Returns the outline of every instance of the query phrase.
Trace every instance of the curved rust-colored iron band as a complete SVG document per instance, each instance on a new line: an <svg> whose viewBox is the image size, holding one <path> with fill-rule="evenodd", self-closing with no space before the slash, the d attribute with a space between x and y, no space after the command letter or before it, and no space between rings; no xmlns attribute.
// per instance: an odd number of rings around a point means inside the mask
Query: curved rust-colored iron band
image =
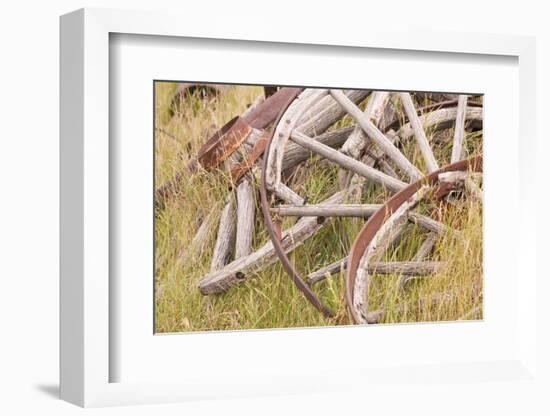
<svg viewBox="0 0 550 416"><path fill-rule="evenodd" d="M240 117L236 116L228 122L209 139L200 149L197 158L199 164L206 169L215 168L241 145L251 132L252 128L247 121Z"/></svg>
<svg viewBox="0 0 550 416"><path fill-rule="evenodd" d="M270 237L276 253L283 266L295 285L304 295L311 304L326 316L329 317L334 315L333 311L322 303L296 271L292 265L281 244L281 232L279 227L274 224L269 207L266 184L267 157L264 157L261 176L260 190L261 206L265 225L269 232ZM285 104L282 108L274 124L265 149L265 154L268 154L275 132L276 127L279 123L285 111L302 89L293 96L290 96Z"/></svg>
<svg viewBox="0 0 550 416"><path fill-rule="evenodd" d="M236 183L255 163L260 157L263 153L266 147L269 137L269 132L264 132L257 140L252 149L240 163L235 166L231 169L231 176L234 183Z"/></svg>
<svg viewBox="0 0 550 416"><path fill-rule="evenodd" d="M286 109L285 106L289 99L293 100L304 88L285 87L280 89L276 92L265 99L265 101L260 104L243 117L254 129L263 129L269 126L278 116L282 109Z"/></svg>
<svg viewBox="0 0 550 416"><path fill-rule="evenodd" d="M356 324L359 320L354 311L353 306L353 292L357 270L361 259L367 247L377 232L389 216L422 187L422 185L435 185L438 181L438 174L453 171L464 171L469 169L476 172L482 172L482 156L475 156L475 157L448 165L443 168L436 171L414 183L408 186L394 195L377 211L372 215L362 228L356 238L352 246L348 259L346 278L346 302Z"/></svg>

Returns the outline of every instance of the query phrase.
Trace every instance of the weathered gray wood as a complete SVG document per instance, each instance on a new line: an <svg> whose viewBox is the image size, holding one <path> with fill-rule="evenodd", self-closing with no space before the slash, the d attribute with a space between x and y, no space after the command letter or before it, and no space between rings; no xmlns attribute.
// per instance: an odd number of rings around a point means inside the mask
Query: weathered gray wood
<svg viewBox="0 0 550 416"><path fill-rule="evenodd" d="M210 270L215 271L221 269L227 262L230 256L233 246L235 238L236 222L236 206L234 197L231 194L229 200L226 204L222 212L218 229L218 234L214 250L212 257Z"/></svg>
<svg viewBox="0 0 550 416"><path fill-rule="evenodd" d="M381 208L383 204L327 204L325 205L313 204L300 205L281 205L271 208L271 211L281 216L292 216L305 217L312 216L335 217L352 217L367 218L377 210ZM456 236L460 235L459 231L453 229L448 226L429 217L411 210L408 214L409 221L437 234L442 235L449 232Z"/></svg>
<svg viewBox="0 0 550 416"><path fill-rule="evenodd" d="M347 269L348 256L334 262L315 271L307 275L307 280L309 284L314 284L327 278L327 277L345 270Z"/></svg>
<svg viewBox="0 0 550 416"><path fill-rule="evenodd" d="M375 182L379 183L385 186L389 189L395 192L404 188L406 183L377 170L337 151L310 138L294 130L291 134L291 139L296 143L334 162L338 164L342 167Z"/></svg>
<svg viewBox="0 0 550 416"><path fill-rule="evenodd" d="M444 108L430 112L419 117L422 125L426 129L432 128L437 129L445 128L456 120L457 112L457 107L453 108ZM402 126L397 133L402 142L407 141L415 134L410 122ZM466 112L466 120L482 121L482 108L478 107L467 107Z"/></svg>
<svg viewBox="0 0 550 416"><path fill-rule="evenodd" d="M451 157L451 163L457 162L462 159L463 149L463 142L465 129L466 113L468 95L459 95L458 99L457 110L456 122L453 140L453 145Z"/></svg>
<svg viewBox="0 0 550 416"><path fill-rule="evenodd" d="M423 262L428 257L432 250L438 237L436 233L431 232L423 242L420 247L418 251L415 255L413 259L414 262ZM398 288L401 289L405 286L406 283L412 279L414 274L408 275L403 272L398 281Z"/></svg>
<svg viewBox="0 0 550 416"><path fill-rule="evenodd" d="M378 123L384 113L384 109L389 101L390 93L382 91L374 91L371 95L368 101L364 114L373 124L378 125ZM357 160L367 143L367 137L363 129L358 124L344 144L341 149L341 152Z"/></svg>
<svg viewBox="0 0 550 416"><path fill-rule="evenodd" d="M313 89L306 89L290 104L277 126L267 155L263 156L268 158L266 166L266 185L270 191L276 191L281 183L282 162L284 157L286 144L292 131L303 114L309 108L329 92L325 90Z"/></svg>
<svg viewBox="0 0 550 416"><path fill-rule="evenodd" d="M380 204L307 204L302 206L292 205L281 205L271 208L272 212L281 216L296 216L303 217L307 216L326 217L356 217L367 218L373 214L383 206Z"/></svg>
<svg viewBox="0 0 550 416"><path fill-rule="evenodd" d="M236 259L250 254L251 250L255 219L255 200L254 189L249 179L245 177L240 182L236 189L237 202L237 217L235 249L235 257Z"/></svg>
<svg viewBox="0 0 550 416"><path fill-rule="evenodd" d="M451 187L456 190L465 188L465 183L468 173L463 171L451 171L449 172L445 172L438 175L439 182L446 185Z"/></svg>
<svg viewBox="0 0 550 416"><path fill-rule="evenodd" d="M247 256L242 257L225 266L223 269L209 273L200 279L198 286L202 294L213 294L222 292L237 284L241 283L250 275L274 263L278 259L271 241L254 252ZM290 228L282 232L282 238L281 243L286 253L293 250L318 231L325 223L318 221L316 217L306 217L300 219ZM328 204L336 204L342 202L346 197L348 190L344 190L334 194L324 202Z"/></svg>
<svg viewBox="0 0 550 416"><path fill-rule="evenodd" d="M411 211L408 213L409 221L414 223L422 227L439 235L444 235L447 233L449 233L455 237L461 237L461 232L450 227L427 216L418 213L414 211Z"/></svg>
<svg viewBox="0 0 550 416"><path fill-rule="evenodd" d="M372 255L371 260L373 261L377 260L382 259L387 250L391 247L398 243L402 236L408 224L407 217L406 215L402 220L396 221L388 233L384 234L384 236L379 240L377 245Z"/></svg>
<svg viewBox="0 0 550 416"><path fill-rule="evenodd" d="M352 304L351 306L359 323L368 323L367 315L368 311L368 297L369 275L368 266L374 256L378 254L378 246L386 242L394 229L401 227L407 222L407 214L423 197L430 187L423 186L406 201L398 207L382 225L376 233L368 245L360 260L356 275L353 289Z"/></svg>
<svg viewBox="0 0 550 416"><path fill-rule="evenodd" d="M415 108L410 94L405 92L406 93L400 93L401 101L406 114L412 126L418 146L422 155L429 173L439 169L439 167L433 153L427 138L422 124Z"/></svg>
<svg viewBox="0 0 550 416"><path fill-rule="evenodd" d="M288 142L282 164L282 170L285 171L308 159L310 157L314 155L315 153L293 142ZM321 134L311 138L314 140L333 148L338 148L344 143L354 129L354 126L347 126L342 128Z"/></svg>
<svg viewBox="0 0 550 416"><path fill-rule="evenodd" d="M305 202L304 198L303 198L297 194L291 189L282 183L279 183L277 187L271 191L284 201L292 204L301 205Z"/></svg>
<svg viewBox="0 0 550 416"><path fill-rule="evenodd" d="M326 131L332 125L343 117L346 113L344 109L330 96L327 95L305 111L296 125L296 129L300 132L308 136L316 136ZM371 92L367 90L348 90L343 93L354 103L359 103L365 99Z"/></svg>
<svg viewBox="0 0 550 416"><path fill-rule="evenodd" d="M353 103L339 90L330 90L331 95L336 99L348 113L360 126L364 130L368 137L376 143L384 153L400 167L407 175L412 180L416 180L422 177L421 173L393 144L361 111L357 106Z"/></svg>
<svg viewBox="0 0 550 416"><path fill-rule="evenodd" d="M369 273L374 274L400 274L406 276L427 275L432 273L443 266L443 262L428 261L424 262L420 261L412 261L408 262L404 261L397 261L395 262L374 262L369 265ZM346 270L347 266L348 256L307 275L307 280L309 284L314 284L319 282L334 274L338 273L341 271Z"/></svg>
<svg viewBox="0 0 550 416"><path fill-rule="evenodd" d="M374 91L369 98L365 112L365 115L377 126L384 113L385 108L389 102L390 96L390 92ZM340 150L344 154L349 156L358 160L368 143L368 139L363 129L357 124L353 131ZM342 187L349 185L352 175L349 171L341 169L338 174L338 180ZM368 166L374 167L375 161L372 157L368 156L365 162ZM386 164L382 170L385 174L389 165ZM396 177L398 176L390 174L390 176ZM358 200L361 195L357 195Z"/></svg>

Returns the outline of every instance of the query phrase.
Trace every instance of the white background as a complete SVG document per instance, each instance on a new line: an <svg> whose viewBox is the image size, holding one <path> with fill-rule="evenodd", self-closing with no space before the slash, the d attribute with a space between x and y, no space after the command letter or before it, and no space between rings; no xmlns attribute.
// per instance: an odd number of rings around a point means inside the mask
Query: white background
<svg viewBox="0 0 550 416"><path fill-rule="evenodd" d="M0 267L2 279L0 309L2 336L0 344L0 412L4 414L74 414L83 410L57 400L58 348L58 40L58 15L85 6L179 10L188 13L193 20L201 16L208 25L208 13L219 13L230 18L232 13L245 13L256 19L279 19L282 24L298 24L303 17L314 15L317 22L332 22L332 30L338 30L338 25L363 24L368 31L368 18L385 19L389 24L414 27L430 25L433 29L538 35L538 129L542 132L550 107L541 97L549 92L550 56L549 13L533 1L512 2L510 7L504 2L459 1L460 8L448 8L440 1L395 1L364 5L357 9L361 3L341 0L325 8L318 2L277 1L266 3L262 10L258 1L248 3L251 11L246 11L246 2L240 1L214 3L206 0L191 3L160 1L54 1L47 2L25 1L3 4L0 20L1 40L0 112L2 147L0 154L0 175L2 187ZM343 414L347 411L369 412L369 392L358 398L341 392L311 396L272 398L127 408L92 410L101 414L148 414L152 412L171 414L251 414L310 413L312 409L321 414ZM418 413L473 414L544 414L526 394L516 394L520 387L502 383L493 387L502 392L502 401L488 403L473 387L434 386L429 397L411 387L411 395L395 398L389 386L386 396L376 398L376 403L387 403L387 407L370 411L380 413L417 409ZM548 142L541 142L539 150L539 176L549 177L542 167L543 156L550 154ZM539 227L539 249L548 253L548 245L540 236L549 229L545 218ZM541 365L548 365L548 328L538 336L544 337L546 352L538 355ZM540 304L539 308L548 321L549 305ZM543 283L537 290L548 291L548 283Z"/></svg>

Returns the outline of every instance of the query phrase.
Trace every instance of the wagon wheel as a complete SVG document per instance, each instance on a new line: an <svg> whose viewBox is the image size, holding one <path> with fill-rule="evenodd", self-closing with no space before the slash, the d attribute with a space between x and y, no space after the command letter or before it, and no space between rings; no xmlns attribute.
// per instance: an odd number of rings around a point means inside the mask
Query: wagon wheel
<svg viewBox="0 0 550 416"><path fill-rule="evenodd" d="M367 307L369 272L399 272L405 274L433 271L438 265L423 260L431 250L435 241L434 234L446 232L449 228L431 217L412 212L413 208L428 190L429 186L438 185L435 193L437 197L445 196L451 190L467 182L471 188L481 192L468 175L454 171L481 170L481 159L476 157L468 161L459 161L462 157L466 119L481 123L482 111L479 104L462 95L456 100L448 100L428 106L424 115L419 114L409 93L391 94L387 92L372 92L364 113L342 90L306 89L282 111L266 147L260 189L264 220L277 255L293 281L311 303L326 316L332 316L333 312L319 300L310 286L329 272L348 266L346 282L346 302L355 323L377 322L381 312L368 312ZM371 218L359 233L349 257L309 274L308 285L294 268L287 253L317 232L328 216ZM306 204L307 197L301 196L285 182L285 165L291 142L340 166L340 180L344 187L318 204ZM315 108L328 100L337 104L342 110L356 122L344 144L337 150L304 133L304 119L311 118ZM371 263L377 245L385 249L402 233L407 221L412 221L428 229L432 233L421 247L413 262L407 264ZM379 184L393 196L384 204L347 204L350 196L360 194L366 181ZM450 155L439 152L439 161L426 136L425 126L438 128L455 127ZM417 166L405 156L404 147L413 135L422 157L422 166ZM272 218L273 213L280 217L294 216L300 219L283 232L279 220ZM395 131L400 121L395 119L395 108L400 102L409 121Z"/></svg>

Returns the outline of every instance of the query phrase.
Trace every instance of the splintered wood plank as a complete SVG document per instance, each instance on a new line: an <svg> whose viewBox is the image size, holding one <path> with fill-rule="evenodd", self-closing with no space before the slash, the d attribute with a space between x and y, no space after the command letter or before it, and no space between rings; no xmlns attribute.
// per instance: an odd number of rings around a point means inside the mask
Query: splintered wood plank
<svg viewBox="0 0 550 416"><path fill-rule="evenodd" d="M402 169L411 180L417 180L421 178L422 174L399 150L370 120L366 115L339 90L330 90L331 95L334 97L365 132L369 138L375 142L379 147L390 159L394 161L399 168Z"/></svg>
<svg viewBox="0 0 550 416"><path fill-rule="evenodd" d="M415 108L411 97L409 93L400 93L401 100L406 114L413 128L418 146L421 152L429 173L439 169L437 162L434 156L428 140L425 134L423 126Z"/></svg>
<svg viewBox="0 0 550 416"><path fill-rule="evenodd" d="M237 217L235 249L235 257L236 259L250 254L251 250L255 219L255 199L253 186L248 178L243 178L237 187L236 193L237 197Z"/></svg>
<svg viewBox="0 0 550 416"><path fill-rule="evenodd" d="M463 142L465 130L466 112L468 95L459 95L458 100L455 129L453 140L453 145L451 157L451 163L457 162L462 159L463 149Z"/></svg>
<svg viewBox="0 0 550 416"><path fill-rule="evenodd" d="M236 227L236 204L233 195L231 195L222 212L218 229L218 234L214 250L212 257L210 271L216 271L222 268L228 261L234 244Z"/></svg>
<svg viewBox="0 0 550 416"><path fill-rule="evenodd" d="M391 190L395 192L403 189L407 184L380 171L358 161L312 139L294 130L291 134L292 141L336 163L342 167L375 182L379 183Z"/></svg>

